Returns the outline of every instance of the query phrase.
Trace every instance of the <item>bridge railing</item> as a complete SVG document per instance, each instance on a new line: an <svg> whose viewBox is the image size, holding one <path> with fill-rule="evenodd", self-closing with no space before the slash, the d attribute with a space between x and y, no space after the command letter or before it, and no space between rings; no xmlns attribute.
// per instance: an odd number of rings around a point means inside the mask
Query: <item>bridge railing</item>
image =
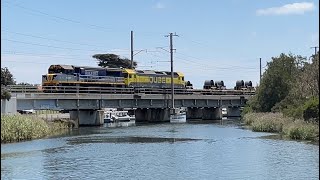
<svg viewBox="0 0 320 180"><path fill-rule="evenodd" d="M76 93L87 94L91 93L98 94L132 94L134 93L134 89L132 88L128 88L110 87L88 87L70 86L45 86L47 87L42 87L42 92L47 93Z"/></svg>
<svg viewBox="0 0 320 180"><path fill-rule="evenodd" d="M91 93L98 94L171 94L171 89L149 88L135 88L131 87L127 88L111 87L90 87L68 86L48 86L42 87L38 85L12 85L10 86L2 87L13 93L78 93L87 94ZM236 90L230 89L222 90L200 89L174 89L174 94L180 94L189 95L187 94L200 95L254 95L256 91L244 90Z"/></svg>
<svg viewBox="0 0 320 180"><path fill-rule="evenodd" d="M38 88L41 86L37 85L9 85L7 86L1 86L1 89L5 89L13 93L23 93L34 92L34 93L38 92L42 92L42 90Z"/></svg>

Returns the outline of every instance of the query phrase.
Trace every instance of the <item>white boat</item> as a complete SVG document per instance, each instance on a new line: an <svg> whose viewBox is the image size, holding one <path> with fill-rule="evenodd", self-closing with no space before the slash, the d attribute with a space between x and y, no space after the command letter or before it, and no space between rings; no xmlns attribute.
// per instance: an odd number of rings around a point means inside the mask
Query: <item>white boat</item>
<svg viewBox="0 0 320 180"><path fill-rule="evenodd" d="M135 117L133 116L128 115L128 111L119 111L116 109L105 109L104 114L104 123L121 122L130 121L135 120Z"/></svg>
<svg viewBox="0 0 320 180"><path fill-rule="evenodd" d="M111 128L116 127L124 127L135 126L135 120L132 120L128 121L123 121L115 122L105 123L104 126L107 127L113 127Z"/></svg>
<svg viewBox="0 0 320 180"><path fill-rule="evenodd" d="M178 109L176 113L170 115L170 123L185 123L186 121L186 113L185 109L181 109L183 108L179 109Z"/></svg>
<svg viewBox="0 0 320 180"><path fill-rule="evenodd" d="M227 113L227 108L222 108L221 111L222 117L227 117L228 116Z"/></svg>

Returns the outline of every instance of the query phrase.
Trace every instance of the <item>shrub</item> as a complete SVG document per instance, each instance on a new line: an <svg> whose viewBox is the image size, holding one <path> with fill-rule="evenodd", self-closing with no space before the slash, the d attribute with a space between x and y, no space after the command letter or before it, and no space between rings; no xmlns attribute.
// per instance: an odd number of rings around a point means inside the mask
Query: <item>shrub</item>
<svg viewBox="0 0 320 180"><path fill-rule="evenodd" d="M5 99L9 101L11 97L11 93L4 89L1 89L1 99Z"/></svg>
<svg viewBox="0 0 320 180"><path fill-rule="evenodd" d="M314 97L315 98L312 98L305 102L305 103L303 107L303 119L307 121L308 120L312 119L318 122L319 122L319 99Z"/></svg>
<svg viewBox="0 0 320 180"><path fill-rule="evenodd" d="M300 119L296 120L292 118L285 117L280 113L249 113L245 114L243 119L245 124L250 125L253 131L262 132L273 132L280 133L287 137L291 139L300 140L313 140L318 141L319 137L319 127L318 122L307 122Z"/></svg>
<svg viewBox="0 0 320 180"><path fill-rule="evenodd" d="M25 115L16 115L12 116L8 115L2 115L1 118L1 143L10 142L14 142L18 141L34 139L44 137L50 135L52 135L58 132L62 129L67 128L67 126L63 124L59 123L50 123L50 124L45 121L41 119L36 118L35 116Z"/></svg>
<svg viewBox="0 0 320 180"><path fill-rule="evenodd" d="M284 124L288 121L288 119L283 117L283 115L279 113L266 113L261 116L258 117L251 125L252 125L252 129L253 131L264 132L281 132Z"/></svg>
<svg viewBox="0 0 320 180"><path fill-rule="evenodd" d="M283 130L283 134L292 139L308 140L312 140L318 137L319 137L319 128L318 124L314 123L305 122L302 120L297 120L291 123L284 126Z"/></svg>

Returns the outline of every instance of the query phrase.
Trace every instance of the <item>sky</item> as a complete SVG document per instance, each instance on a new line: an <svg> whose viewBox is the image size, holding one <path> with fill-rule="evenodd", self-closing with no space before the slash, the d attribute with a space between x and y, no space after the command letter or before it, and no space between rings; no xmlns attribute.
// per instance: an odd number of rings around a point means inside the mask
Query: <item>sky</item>
<svg viewBox="0 0 320 180"><path fill-rule="evenodd" d="M91 55L102 53L113 53L130 59L130 31L134 32L134 60L138 62L138 69L147 70L145 69L170 71L169 38L165 36L172 32L179 36L173 36L174 60L174 71L183 72L186 80L191 81L195 88L202 88L204 80L223 80L228 88L234 88L236 80L252 81L254 86L259 84L259 59L261 58L263 73L270 58L278 56L282 53L290 53L310 57L315 51L309 47L319 46L319 1L265 0L203 0L199 1L193 0L140 0L136 1L128 0L54 0L1 0L1 67L8 67L17 82L26 82L36 84L41 84L41 75L46 74L48 67L52 64L61 64L97 66L97 62Z"/></svg>

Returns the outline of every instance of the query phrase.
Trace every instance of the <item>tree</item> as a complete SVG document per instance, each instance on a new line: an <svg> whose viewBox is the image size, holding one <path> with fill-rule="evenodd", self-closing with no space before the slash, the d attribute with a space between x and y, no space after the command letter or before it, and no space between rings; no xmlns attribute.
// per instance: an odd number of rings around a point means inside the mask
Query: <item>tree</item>
<svg viewBox="0 0 320 180"><path fill-rule="evenodd" d="M312 119L318 122L319 120L319 51L317 54L312 56L312 62L308 63L305 57L281 54L279 57L273 57L271 62L268 63L268 67L263 76L261 83L257 89L256 95L249 100L245 109L244 113L255 111L258 112L266 112L275 111L283 113L286 116L307 120Z"/></svg>
<svg viewBox="0 0 320 180"><path fill-rule="evenodd" d="M123 68L131 68L131 60L130 60L126 58L120 58L119 55L113 54L96 54L92 56L93 58L97 59L98 63L98 66L103 67L118 68L122 67ZM133 67L134 69L137 65L137 62L133 61Z"/></svg>
<svg viewBox="0 0 320 180"><path fill-rule="evenodd" d="M11 85L15 84L15 82L13 78L13 76L10 71L9 71L7 67L3 68L1 68L1 86L4 85L4 86ZM11 97L10 91L9 93L5 88L1 87L1 99L5 99L9 100Z"/></svg>
<svg viewBox="0 0 320 180"><path fill-rule="evenodd" d="M7 67L3 68L1 68L1 85L6 85L4 86L11 85L15 84L15 82L13 78L13 76L10 71L9 71Z"/></svg>
<svg viewBox="0 0 320 180"><path fill-rule="evenodd" d="M263 112L270 112L273 108L276 105L286 98L289 93L292 86L296 81L296 76L303 65L305 58L298 56L294 56L291 54L287 55L282 53L279 57L272 57L272 61L267 64L267 69L263 75L261 83L257 89L256 96L252 102L251 101L251 106L254 111Z"/></svg>
<svg viewBox="0 0 320 180"><path fill-rule="evenodd" d="M272 107L284 99L288 95L290 88L290 86L293 82L293 77L295 69L295 58L291 55L288 56L282 53L279 57L273 57L271 62L268 64L268 68L264 74L261 85L258 89L257 98L259 107L256 109L263 112L271 112Z"/></svg>
<svg viewBox="0 0 320 180"><path fill-rule="evenodd" d="M1 99L5 99L9 101L11 97L11 96L10 92L6 91L8 90L2 89L1 90Z"/></svg>
<svg viewBox="0 0 320 180"><path fill-rule="evenodd" d="M303 116L304 120L308 121L309 120L311 119L317 121L315 122L319 122L319 98L312 98L305 102L305 104L303 106Z"/></svg>

